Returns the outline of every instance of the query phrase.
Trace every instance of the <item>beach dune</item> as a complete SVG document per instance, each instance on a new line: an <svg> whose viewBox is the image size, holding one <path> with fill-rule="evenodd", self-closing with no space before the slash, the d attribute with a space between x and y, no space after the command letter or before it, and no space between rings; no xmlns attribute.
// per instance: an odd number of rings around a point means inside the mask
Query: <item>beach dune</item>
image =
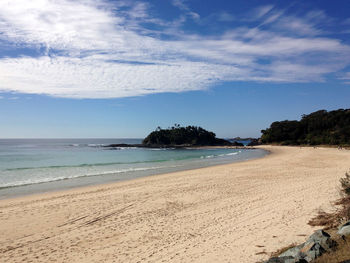
<svg viewBox="0 0 350 263"><path fill-rule="evenodd" d="M33 195L0 201L0 262L244 262L253 262L268 258L268 253L291 243L304 241L315 229L306 223L321 208L327 211L331 208L331 201L338 198L339 179L350 169L350 151L328 148L262 146L272 153L262 158L243 162L148 177L128 181L57 192Z"/></svg>

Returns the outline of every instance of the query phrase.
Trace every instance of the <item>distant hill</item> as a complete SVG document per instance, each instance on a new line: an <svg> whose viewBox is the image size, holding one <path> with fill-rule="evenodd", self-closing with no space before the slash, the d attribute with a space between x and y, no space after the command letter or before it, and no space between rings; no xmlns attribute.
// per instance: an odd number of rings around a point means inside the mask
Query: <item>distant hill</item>
<svg viewBox="0 0 350 263"><path fill-rule="evenodd" d="M256 140L259 138L248 137L246 138L237 137L228 139L230 141L249 141Z"/></svg>
<svg viewBox="0 0 350 263"><path fill-rule="evenodd" d="M226 139L230 142L234 144L238 144L236 143L242 144L246 146L255 146L261 144L258 138L246 137L248 138L234 137L236 138Z"/></svg>
<svg viewBox="0 0 350 263"><path fill-rule="evenodd" d="M313 145L319 145L323 144L330 145L350 145L350 109L338 109L340 110L329 111L323 110L317 111L307 115L303 115L300 121L295 120L289 121L289 120L273 122L268 129L262 131L261 141L264 143L277 143L285 145L298 145L302 144Z"/></svg>
<svg viewBox="0 0 350 263"><path fill-rule="evenodd" d="M167 146L165 147L174 146L183 146L181 145L190 146L211 146L232 145L231 143L223 139L216 138L215 133L206 130L200 127L194 126L181 127L180 125L176 124L172 127L167 129L163 129L159 127L154 131L149 134L143 141L143 145L149 146L149 145L157 147Z"/></svg>

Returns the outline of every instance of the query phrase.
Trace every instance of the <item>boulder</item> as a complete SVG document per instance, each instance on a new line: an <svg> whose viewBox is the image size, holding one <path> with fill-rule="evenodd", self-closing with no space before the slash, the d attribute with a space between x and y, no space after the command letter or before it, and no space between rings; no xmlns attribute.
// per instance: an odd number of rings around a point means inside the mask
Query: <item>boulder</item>
<svg viewBox="0 0 350 263"><path fill-rule="evenodd" d="M244 145L245 144L235 141L233 143L232 141L232 146L243 147Z"/></svg>
<svg viewBox="0 0 350 263"><path fill-rule="evenodd" d="M333 248L337 245L335 241L331 239L330 235L326 232L322 230L318 230L310 236L305 244L305 245L309 242L313 242L317 244L319 244L326 250L332 249Z"/></svg>
<svg viewBox="0 0 350 263"><path fill-rule="evenodd" d="M306 243L304 247L301 250L299 254L299 257L309 262L313 260L322 255L322 254L327 251L318 243L313 242L315 241L311 241L307 243Z"/></svg>
<svg viewBox="0 0 350 263"><path fill-rule="evenodd" d="M279 255L279 257L275 257L271 258L267 261L264 263L306 263L308 262L303 259L298 259L297 257L297 259L291 256L284 256L280 257Z"/></svg>
<svg viewBox="0 0 350 263"><path fill-rule="evenodd" d="M322 230L317 230L308 238L306 242L297 246L291 248L282 253L277 257L270 258L270 259L264 263L304 263L310 262L320 256L327 251L334 249L338 245L335 241L331 239L330 235L326 232ZM342 225L346 227L350 225L349 223Z"/></svg>
<svg viewBox="0 0 350 263"><path fill-rule="evenodd" d="M267 261L264 263L295 263L295 261L294 257L290 256L286 256L284 257L275 257L271 258Z"/></svg>
<svg viewBox="0 0 350 263"><path fill-rule="evenodd" d="M301 249L304 245L304 242L303 244L293 247L280 254L279 257L286 257L290 256L294 258L297 258Z"/></svg>
<svg viewBox="0 0 350 263"><path fill-rule="evenodd" d="M304 244L304 245L300 250L298 257L305 260L309 262L315 259L320 256L325 252L329 250L334 248L337 244L334 240L331 239L329 234L326 232L322 230L318 230L313 234L312 234Z"/></svg>
<svg viewBox="0 0 350 263"><path fill-rule="evenodd" d="M340 229L337 232L337 234L341 235L343 237L350 235L350 221L349 221L338 228Z"/></svg>
<svg viewBox="0 0 350 263"><path fill-rule="evenodd" d="M248 144L247 146L254 146L261 145L261 142L257 139L252 139Z"/></svg>

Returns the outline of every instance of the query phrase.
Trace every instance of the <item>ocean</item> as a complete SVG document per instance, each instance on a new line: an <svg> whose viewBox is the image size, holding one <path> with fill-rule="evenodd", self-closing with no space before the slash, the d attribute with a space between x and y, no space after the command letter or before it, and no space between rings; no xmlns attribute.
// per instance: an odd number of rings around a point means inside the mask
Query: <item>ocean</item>
<svg viewBox="0 0 350 263"><path fill-rule="evenodd" d="M159 149L128 147L120 147L111 149L103 146L111 144L140 144L142 139L0 139L0 198L6 198L21 195L65 189L76 187L131 179L145 176L204 167L258 158L267 155L265 151L258 149L177 149L170 148Z"/></svg>

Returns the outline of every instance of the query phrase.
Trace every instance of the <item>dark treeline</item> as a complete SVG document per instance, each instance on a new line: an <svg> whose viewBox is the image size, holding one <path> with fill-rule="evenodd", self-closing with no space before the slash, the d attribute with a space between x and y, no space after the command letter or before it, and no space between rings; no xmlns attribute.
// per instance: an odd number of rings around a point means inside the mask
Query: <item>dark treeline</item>
<svg viewBox="0 0 350 263"><path fill-rule="evenodd" d="M298 145L302 144L315 145L327 144L332 145L350 145L350 109L341 109L333 111L320 110L307 115L303 115L300 121L295 120L291 121L286 120L284 121L273 122L269 128L261 131L262 133L261 141L264 143L277 143L285 145Z"/></svg>
<svg viewBox="0 0 350 263"><path fill-rule="evenodd" d="M228 141L222 139L216 138L215 133L206 130L200 127L194 126L181 127L180 125L176 124L172 127L167 129L163 129L159 127L154 131L149 134L143 141L143 145L167 146L174 145L184 145L197 146L220 145L231 145Z"/></svg>

